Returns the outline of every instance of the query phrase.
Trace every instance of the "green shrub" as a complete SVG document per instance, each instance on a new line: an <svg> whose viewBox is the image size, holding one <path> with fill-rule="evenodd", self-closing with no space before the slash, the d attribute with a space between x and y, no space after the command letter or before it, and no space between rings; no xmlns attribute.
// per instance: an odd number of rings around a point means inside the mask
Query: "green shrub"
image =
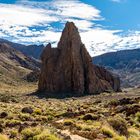
<svg viewBox="0 0 140 140"><path fill-rule="evenodd" d="M19 118L21 119L19 120L25 121L29 121L30 119L30 114L26 114L20 113Z"/></svg>
<svg viewBox="0 0 140 140"><path fill-rule="evenodd" d="M136 121L140 122L140 112L137 112L136 115Z"/></svg>
<svg viewBox="0 0 140 140"><path fill-rule="evenodd" d="M110 101L109 100L108 105L113 106L117 106L118 104L118 100L116 99L114 99Z"/></svg>
<svg viewBox="0 0 140 140"><path fill-rule="evenodd" d="M126 140L128 139L124 136L117 136L113 139L116 140Z"/></svg>
<svg viewBox="0 0 140 140"><path fill-rule="evenodd" d="M18 135L18 131L16 130L11 130L10 133L10 138L14 138Z"/></svg>
<svg viewBox="0 0 140 140"><path fill-rule="evenodd" d="M5 135L0 134L0 140L8 140L8 137Z"/></svg>
<svg viewBox="0 0 140 140"><path fill-rule="evenodd" d="M11 98L10 96L6 95L1 95L0 97L0 101L6 103L10 102Z"/></svg>
<svg viewBox="0 0 140 140"><path fill-rule="evenodd" d="M136 137L140 136L140 133L137 129L133 128L129 128L128 130L130 138L131 137Z"/></svg>
<svg viewBox="0 0 140 140"><path fill-rule="evenodd" d="M127 126L126 121L120 117L119 116L115 116L117 117L112 118L111 117L108 121L111 126L121 135L126 135L124 136L128 135Z"/></svg>
<svg viewBox="0 0 140 140"><path fill-rule="evenodd" d="M53 119L54 117L52 115L48 115L47 117L48 121L54 120Z"/></svg>
<svg viewBox="0 0 140 140"><path fill-rule="evenodd" d="M44 130L40 128L27 128L25 129L20 133L24 136L23 137L22 140L59 140L59 138L58 138L53 134L51 134L48 130Z"/></svg>
<svg viewBox="0 0 140 140"><path fill-rule="evenodd" d="M25 129L21 132L22 136L22 140L61 140L55 136L55 135L50 133L50 131L46 129L44 131L42 128L36 127L38 128L27 128Z"/></svg>
<svg viewBox="0 0 140 140"><path fill-rule="evenodd" d="M23 130L22 131L21 133L23 137L23 140L28 140L32 138L37 135L41 134L41 132L42 132L40 128L27 128Z"/></svg>
<svg viewBox="0 0 140 140"><path fill-rule="evenodd" d="M33 137L33 140L61 140L55 136L56 135L51 134L47 131L45 131L40 134Z"/></svg>
<svg viewBox="0 0 140 140"><path fill-rule="evenodd" d="M7 120L5 124L7 128L8 127L13 127L17 126L21 124L21 121L12 119L13 120Z"/></svg>
<svg viewBox="0 0 140 140"><path fill-rule="evenodd" d="M34 113L38 115L41 115L42 113L41 109L38 108L34 110Z"/></svg>
<svg viewBox="0 0 140 140"><path fill-rule="evenodd" d="M71 120L65 120L64 123L65 126L68 126L73 125L73 121Z"/></svg>
<svg viewBox="0 0 140 140"><path fill-rule="evenodd" d="M113 138L115 134L113 130L112 130L108 127L103 127L101 130L104 135L110 138Z"/></svg>

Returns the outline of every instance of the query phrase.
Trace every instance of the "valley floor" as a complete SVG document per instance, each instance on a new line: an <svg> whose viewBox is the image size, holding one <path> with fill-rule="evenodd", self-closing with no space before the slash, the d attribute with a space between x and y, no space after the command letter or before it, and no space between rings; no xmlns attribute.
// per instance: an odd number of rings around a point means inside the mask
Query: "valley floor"
<svg viewBox="0 0 140 140"><path fill-rule="evenodd" d="M140 140L140 89L125 89L120 93L104 93L99 95L80 97L75 97L60 99L50 98L46 98L33 94L37 88L37 84L24 83L21 85L15 85L17 86L9 85L10 86L0 84L0 140L58 140L88 140L86 139L95 140Z"/></svg>

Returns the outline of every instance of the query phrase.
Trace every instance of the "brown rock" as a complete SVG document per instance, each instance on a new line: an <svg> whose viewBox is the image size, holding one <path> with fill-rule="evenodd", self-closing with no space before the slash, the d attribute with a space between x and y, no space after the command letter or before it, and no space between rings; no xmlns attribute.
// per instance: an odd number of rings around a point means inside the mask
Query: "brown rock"
<svg viewBox="0 0 140 140"><path fill-rule="evenodd" d="M98 116L95 116L94 114L94 116L90 114L86 114L83 118L83 120L87 121L88 120L97 120L98 118Z"/></svg>
<svg viewBox="0 0 140 140"><path fill-rule="evenodd" d="M4 118L8 116L8 113L7 112L3 112L0 114L0 118Z"/></svg>
<svg viewBox="0 0 140 140"><path fill-rule="evenodd" d="M81 95L85 93L91 94L100 93L104 91L110 90L119 91L120 89L120 85L119 78L114 77L113 75L104 69L100 67L96 66L92 64L92 59L81 40L78 30L72 22L68 22L65 27L63 32L59 43L57 48L53 48L52 49L51 44L48 44L46 48L44 50L41 56L42 64L41 73L39 81L39 85L38 87L39 91L51 92L55 93L64 92L76 93Z"/></svg>
<svg viewBox="0 0 140 140"><path fill-rule="evenodd" d="M25 113L32 114L33 113L33 109L30 107L24 107L21 111L23 112L21 113Z"/></svg>

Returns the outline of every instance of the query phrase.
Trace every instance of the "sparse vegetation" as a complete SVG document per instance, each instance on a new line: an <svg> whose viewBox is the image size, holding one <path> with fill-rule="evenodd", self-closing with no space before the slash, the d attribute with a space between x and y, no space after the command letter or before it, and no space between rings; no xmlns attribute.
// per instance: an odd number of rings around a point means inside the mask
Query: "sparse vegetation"
<svg viewBox="0 0 140 140"><path fill-rule="evenodd" d="M121 135L123 135L127 136L128 134L126 121L124 119L119 116L115 116L115 117L109 119L108 121L111 126Z"/></svg>
<svg viewBox="0 0 140 140"><path fill-rule="evenodd" d="M27 128L21 131L22 137L23 140L26 140L33 139L34 136L38 135L43 131L39 128Z"/></svg>
<svg viewBox="0 0 140 140"><path fill-rule="evenodd" d="M8 140L8 137L5 135L0 134L0 140Z"/></svg>
<svg viewBox="0 0 140 140"><path fill-rule="evenodd" d="M101 130L104 135L110 138L113 138L115 135L114 131L108 127L103 127Z"/></svg>
<svg viewBox="0 0 140 140"><path fill-rule="evenodd" d="M124 93L118 93L118 95L112 93L111 95L106 93L102 95L90 96L79 98L55 99L47 98L43 97L34 95L30 95L29 92L27 94L27 86L26 84L24 89L23 87L19 93L19 89L15 92L17 90L7 89L10 91L0 93L0 133L2 133L0 136L0 140L54 140L62 140L69 136L74 135L86 138L90 140L96 139L103 140L138 140L140 137L140 112L135 109L136 114L132 114L128 108L134 106L138 107L140 104L139 96L135 96L139 90L133 91L130 99L129 100L131 103L131 99L135 104L120 105L120 100L126 96ZM32 86L30 85L33 92L36 88L36 85ZM131 113L131 115L127 115L127 111ZM66 134L63 134L63 131L66 131ZM117 111L122 109L125 111Z"/></svg>
<svg viewBox="0 0 140 140"><path fill-rule="evenodd" d="M73 121L71 120L65 120L64 123L65 126L69 126L73 125Z"/></svg>
<svg viewBox="0 0 140 140"><path fill-rule="evenodd" d="M136 119L139 123L140 121L140 112L137 112L136 115Z"/></svg>
<svg viewBox="0 0 140 140"><path fill-rule="evenodd" d="M49 130L37 127L38 128L27 128L25 129L21 132L22 136L22 140L31 140L29 139L36 140L60 140L56 135L52 134Z"/></svg>

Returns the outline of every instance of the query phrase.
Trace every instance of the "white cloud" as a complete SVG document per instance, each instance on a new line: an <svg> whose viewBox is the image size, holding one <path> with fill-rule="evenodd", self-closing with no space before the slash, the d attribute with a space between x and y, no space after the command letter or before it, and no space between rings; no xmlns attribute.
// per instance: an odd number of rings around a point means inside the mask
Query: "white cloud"
<svg viewBox="0 0 140 140"><path fill-rule="evenodd" d="M118 31L103 29L102 27L98 28L96 27L95 20L103 20L103 18L100 14L100 11L93 6L84 3L77 0L54 0L46 2L33 2L26 0L20 0L15 4L0 4L0 36L7 39L20 43L30 44L33 43L37 44L38 43L42 43L53 42L54 47L58 41L61 35L62 27L67 20L68 21L73 21L79 29L81 36L83 42L92 56L98 55L106 52L119 50L136 48L140 47L140 32L136 31L137 32L130 32L125 34L124 36L118 33L122 31ZM61 26L61 28L56 29L52 24L56 22ZM122 0L111 0L117 2Z"/></svg>
<svg viewBox="0 0 140 140"><path fill-rule="evenodd" d="M120 32L118 31L112 31L101 29L95 29L85 32L81 33L82 41L85 43L88 50L92 56L99 55L106 52L110 51L112 50L110 50L112 46L116 41L120 39L121 38L117 35L115 35L116 32Z"/></svg>
<svg viewBox="0 0 140 140"><path fill-rule="evenodd" d="M21 0L23 1L19 1L18 4L21 5L21 4L28 7L33 8L35 7L39 9L39 10L42 9L44 10L44 14L52 16L57 17L59 22L64 23L69 20L74 21L78 24L79 24L79 28L83 29L87 29L92 26L93 22L93 21L98 20L103 20L103 17L101 17L100 12L100 10L99 10L93 6L89 5L84 3L79 0L54 0L46 2L31 2L27 0Z"/></svg>
<svg viewBox="0 0 140 140"><path fill-rule="evenodd" d="M117 2L121 2L121 0L112 0L110 1Z"/></svg>
<svg viewBox="0 0 140 140"><path fill-rule="evenodd" d="M113 2L122 3L120 2L125 2L127 0L110 0Z"/></svg>
<svg viewBox="0 0 140 140"><path fill-rule="evenodd" d="M100 12L99 10L92 6L81 2L77 0L54 0L51 4L53 5L50 5L54 7L52 8L55 8L58 15L60 15L64 17L75 18L79 18L89 20L97 20L101 19Z"/></svg>
<svg viewBox="0 0 140 140"><path fill-rule="evenodd" d="M40 39L40 42L45 41L44 37L46 36L46 32L42 31L42 28L44 28L44 30L48 30L47 41L54 41L53 37L57 38L54 33L58 34L57 32L50 24L55 22L59 22L59 24L63 25L68 21L74 21L80 30L90 30L93 25L94 25L93 21L96 20L101 20L102 18L100 15L100 11L94 7L90 5L83 3L78 0L54 0L46 2L33 2L26 0L21 0L14 4L0 4L0 29L2 33L3 33L1 37L4 37L4 34L8 36L14 40L25 43L25 40L27 43L32 40L32 42L37 40ZM37 30L35 29L40 25L41 29ZM33 29L28 28L33 26Z"/></svg>
<svg viewBox="0 0 140 140"><path fill-rule="evenodd" d="M120 50L124 50L140 48L140 31L136 31L127 33L123 33L123 35L117 34L116 36L114 33L107 30L101 30L101 32L98 30L94 30L96 31L91 31L83 34L85 37L83 37L83 43L84 41L87 45L87 48L92 56L94 56L109 52L117 51ZM91 35L91 38L85 38L87 37L86 36L90 37ZM94 39L92 39L93 36ZM120 32L119 30L118 33Z"/></svg>
<svg viewBox="0 0 140 140"><path fill-rule="evenodd" d="M45 45L47 42L52 42L54 48L55 46L56 48L56 44L59 39L60 39L61 33L60 32L46 31L41 31L38 36L33 36L29 38L27 38L23 36L18 37L18 39L13 40L16 42L20 41L18 40L23 40L21 41L25 43L23 44L27 44L34 43L39 44L43 42L44 42Z"/></svg>
<svg viewBox="0 0 140 140"><path fill-rule="evenodd" d="M11 25L9 26L14 25L31 26L41 24L47 23L46 24L51 22L58 21L57 17L50 16L46 14L43 13L47 12L42 9L29 8L27 7L14 5L0 4L0 24Z"/></svg>
<svg viewBox="0 0 140 140"><path fill-rule="evenodd" d="M90 21L84 20L70 19L65 19L65 23L67 21L72 22L76 23L75 24L78 28L78 29L82 31L83 30L87 30L85 31L91 30L91 29L94 25L94 23Z"/></svg>

